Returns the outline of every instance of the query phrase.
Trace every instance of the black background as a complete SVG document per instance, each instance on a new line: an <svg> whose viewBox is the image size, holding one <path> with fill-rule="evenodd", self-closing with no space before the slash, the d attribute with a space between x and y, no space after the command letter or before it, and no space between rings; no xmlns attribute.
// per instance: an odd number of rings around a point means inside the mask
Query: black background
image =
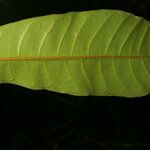
<svg viewBox="0 0 150 150"><path fill-rule="evenodd" d="M69 150L89 150L93 149L108 150L150 150L150 103L149 101L150 95L138 98L108 97L94 97L90 96L86 97L79 97L42 90L37 91L24 88L19 86L7 84L0 84L0 150ZM71 0L43 0L41 1L37 0L0 0L0 25L27 18L44 15L55 13L62 13L70 11L90 10L97 9L117 9L127 11L143 17L150 21L149 8L150 10L150 0Z"/></svg>

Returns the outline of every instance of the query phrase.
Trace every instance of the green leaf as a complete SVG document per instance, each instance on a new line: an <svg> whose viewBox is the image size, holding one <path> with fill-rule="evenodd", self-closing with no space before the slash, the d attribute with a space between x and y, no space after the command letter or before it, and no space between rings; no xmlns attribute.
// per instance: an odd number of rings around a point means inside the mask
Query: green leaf
<svg viewBox="0 0 150 150"><path fill-rule="evenodd" d="M100 96L121 96L130 97L143 96L150 93L150 24L147 20L122 11L112 10L99 10L95 11L73 12L62 14L57 14L33 18L5 25L0 27L0 83L10 83L19 85L33 89L45 89L58 92L81 96L91 95Z"/></svg>

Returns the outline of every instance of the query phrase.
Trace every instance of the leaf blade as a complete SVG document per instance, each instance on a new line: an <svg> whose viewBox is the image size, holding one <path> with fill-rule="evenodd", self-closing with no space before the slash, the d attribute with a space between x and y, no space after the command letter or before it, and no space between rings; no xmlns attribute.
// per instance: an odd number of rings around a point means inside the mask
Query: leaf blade
<svg viewBox="0 0 150 150"><path fill-rule="evenodd" d="M33 18L6 25L0 27L0 68L1 72L0 79L0 83L6 82L16 84L35 89L45 89L80 96L92 95L97 96L121 96L130 97L143 96L150 93L150 46L149 42L150 34L149 22L139 17L121 11L105 10L101 10L99 11L73 12L59 15L52 15Z"/></svg>

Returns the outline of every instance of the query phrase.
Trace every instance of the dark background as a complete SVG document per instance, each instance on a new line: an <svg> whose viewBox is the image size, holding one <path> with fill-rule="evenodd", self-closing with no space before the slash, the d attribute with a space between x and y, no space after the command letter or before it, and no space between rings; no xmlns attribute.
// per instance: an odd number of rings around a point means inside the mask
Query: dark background
<svg viewBox="0 0 150 150"><path fill-rule="evenodd" d="M143 97L130 99L121 97L94 97L90 96L86 97L78 97L42 90L37 91L24 88L19 86L7 84L0 84L0 150L77 150L90 150L94 149L105 150L150 150L150 103L149 101L150 95ZM0 25L27 18L44 15L55 13L62 13L70 11L90 10L97 9L117 9L127 11L143 17L150 21L149 8L150 10L150 0L40 0L0 0Z"/></svg>

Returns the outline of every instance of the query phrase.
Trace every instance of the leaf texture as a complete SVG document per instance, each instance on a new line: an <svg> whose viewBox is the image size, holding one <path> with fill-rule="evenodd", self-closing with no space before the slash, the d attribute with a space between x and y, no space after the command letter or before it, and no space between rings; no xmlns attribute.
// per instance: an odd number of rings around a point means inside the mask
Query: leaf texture
<svg viewBox="0 0 150 150"><path fill-rule="evenodd" d="M112 10L98 10L94 11L72 12L62 14L57 14L32 18L0 26L0 83L9 83L16 84L33 89L43 89L80 96L92 95L97 96L115 96L134 97L146 95L150 93L150 23L144 19L122 11Z"/></svg>

